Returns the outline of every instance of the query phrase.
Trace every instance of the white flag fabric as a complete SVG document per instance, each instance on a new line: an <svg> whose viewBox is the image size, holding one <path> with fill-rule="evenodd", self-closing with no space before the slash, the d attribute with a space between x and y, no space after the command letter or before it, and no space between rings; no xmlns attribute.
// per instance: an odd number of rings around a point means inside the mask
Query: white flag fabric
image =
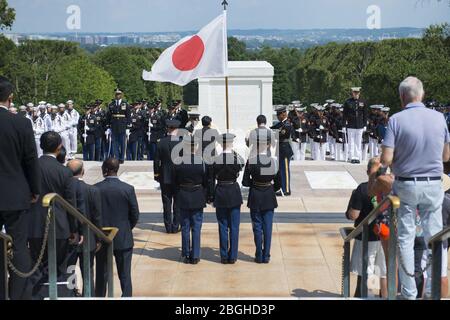
<svg viewBox="0 0 450 320"><path fill-rule="evenodd" d="M150 72L144 70L142 75L143 79L147 81L170 82L178 85L183 86L200 77L225 77L227 73L228 52L227 43L226 10L219 16L193 36L189 36L184 38L163 52L153 66Z"/></svg>

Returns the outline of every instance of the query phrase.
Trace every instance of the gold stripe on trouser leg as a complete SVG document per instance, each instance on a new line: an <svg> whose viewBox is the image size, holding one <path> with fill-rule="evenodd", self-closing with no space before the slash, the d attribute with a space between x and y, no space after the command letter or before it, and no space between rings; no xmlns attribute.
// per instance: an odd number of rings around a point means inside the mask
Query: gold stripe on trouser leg
<svg viewBox="0 0 450 320"><path fill-rule="evenodd" d="M288 193L290 192L289 187L289 175L288 160L289 159L285 158L285 166L286 182L286 192Z"/></svg>

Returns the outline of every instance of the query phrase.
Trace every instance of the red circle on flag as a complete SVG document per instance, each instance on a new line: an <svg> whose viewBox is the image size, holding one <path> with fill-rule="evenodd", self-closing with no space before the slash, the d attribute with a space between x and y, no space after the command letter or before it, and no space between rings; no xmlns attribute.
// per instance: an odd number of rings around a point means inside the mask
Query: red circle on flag
<svg viewBox="0 0 450 320"><path fill-rule="evenodd" d="M187 41L179 45L174 51L172 55L172 61L174 65L178 70L183 71L188 71L192 70L196 68L200 62L204 53L205 47L202 39L196 35Z"/></svg>

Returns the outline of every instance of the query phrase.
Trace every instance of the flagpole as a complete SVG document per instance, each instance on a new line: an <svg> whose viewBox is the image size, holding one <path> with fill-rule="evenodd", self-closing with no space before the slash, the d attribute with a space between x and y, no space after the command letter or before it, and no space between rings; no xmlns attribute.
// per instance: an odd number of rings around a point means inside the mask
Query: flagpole
<svg viewBox="0 0 450 320"><path fill-rule="evenodd" d="M228 76L229 75L225 76L225 93L226 117L226 125L227 133L230 129L229 108L229 80ZM223 5L225 14L226 14L227 10L228 3L227 0L223 0L222 5ZM228 54L224 57L228 60ZM226 64L228 64L228 62L229 61L225 61ZM225 48L226 52L228 49L229 48ZM226 37L226 33L225 32L224 37ZM228 68L226 68L226 71L228 71Z"/></svg>

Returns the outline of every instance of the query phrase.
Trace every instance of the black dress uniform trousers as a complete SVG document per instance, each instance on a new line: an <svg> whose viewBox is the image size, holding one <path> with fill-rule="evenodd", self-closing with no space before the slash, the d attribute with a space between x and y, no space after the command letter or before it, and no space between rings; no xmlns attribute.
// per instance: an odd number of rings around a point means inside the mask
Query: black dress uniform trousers
<svg viewBox="0 0 450 320"><path fill-rule="evenodd" d="M174 232L178 232L180 227L180 211L175 199L176 191L173 185L167 184L161 184L161 193L163 205L164 219L165 228L168 233Z"/></svg>
<svg viewBox="0 0 450 320"><path fill-rule="evenodd" d="M118 250L114 250L114 256L116 263L117 271L120 282L122 293L122 297L132 297L132 289L131 266L133 250L131 247L130 249ZM99 251L96 255L96 274L95 293L96 297L106 297L107 281L107 247L105 244Z"/></svg>
<svg viewBox="0 0 450 320"><path fill-rule="evenodd" d="M5 225L6 232L13 238L13 252L14 256L12 262L16 268L23 272L27 272L31 270L31 260L29 250L27 246L28 226L27 212L23 211L19 211L17 212L0 212L0 229ZM31 287L29 279L20 278L12 272L10 272L9 287L9 298L12 300L31 300ZM6 286L6 277L3 276L6 270L1 270L0 277L0 290ZM3 268L4 263L3 258L3 254L0 254L0 268ZM3 289L0 293L0 300L4 300L5 298Z"/></svg>

